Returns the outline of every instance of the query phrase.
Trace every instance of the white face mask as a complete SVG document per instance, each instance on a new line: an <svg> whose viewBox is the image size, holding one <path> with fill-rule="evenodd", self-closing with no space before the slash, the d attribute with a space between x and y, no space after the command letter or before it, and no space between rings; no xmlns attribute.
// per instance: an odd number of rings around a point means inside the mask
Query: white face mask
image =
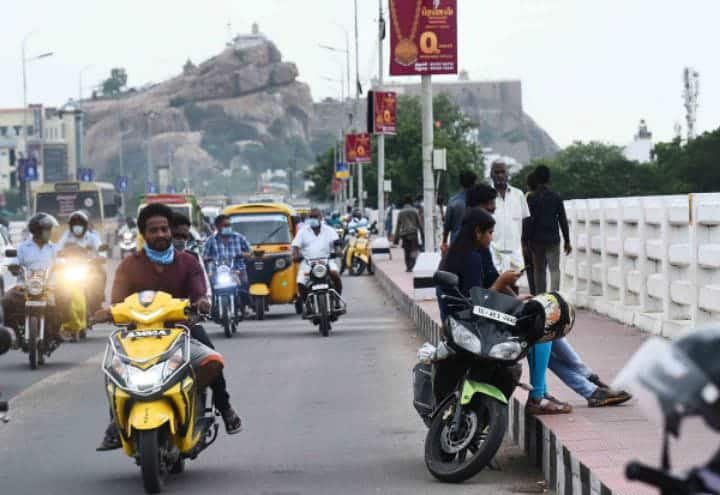
<svg viewBox="0 0 720 495"><path fill-rule="evenodd" d="M85 230L85 228L81 225L73 225L72 228L72 232L77 236L81 236L84 234Z"/></svg>

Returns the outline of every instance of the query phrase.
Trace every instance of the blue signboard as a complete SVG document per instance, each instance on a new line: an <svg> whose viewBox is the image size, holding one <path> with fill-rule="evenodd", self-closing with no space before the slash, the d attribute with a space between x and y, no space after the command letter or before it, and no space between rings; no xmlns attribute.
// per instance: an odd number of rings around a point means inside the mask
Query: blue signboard
<svg viewBox="0 0 720 495"><path fill-rule="evenodd" d="M170 185L167 188L167 193L170 194L176 194L177 192L177 191L175 187L176 186Z"/></svg>
<svg viewBox="0 0 720 495"><path fill-rule="evenodd" d="M150 181L148 181L147 184L147 193L154 194L156 194L158 191L157 185L154 183Z"/></svg>
<svg viewBox="0 0 720 495"><path fill-rule="evenodd" d="M122 193L124 193L128 191L128 177L126 176L118 176L116 182L116 191Z"/></svg>
<svg viewBox="0 0 720 495"><path fill-rule="evenodd" d="M88 168L82 168L78 169L78 180L82 181L83 182L92 182L94 177L94 174L92 169Z"/></svg>
<svg viewBox="0 0 720 495"><path fill-rule="evenodd" d="M30 158L28 159L20 159L18 165L18 174L21 181L25 182L29 182L38 180L38 175L37 160L34 158Z"/></svg>

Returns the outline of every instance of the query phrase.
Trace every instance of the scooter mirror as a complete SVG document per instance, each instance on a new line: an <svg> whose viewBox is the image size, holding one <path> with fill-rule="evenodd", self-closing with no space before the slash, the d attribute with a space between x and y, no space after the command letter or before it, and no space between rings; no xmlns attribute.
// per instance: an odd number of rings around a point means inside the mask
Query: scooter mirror
<svg viewBox="0 0 720 495"><path fill-rule="evenodd" d="M450 272L440 271L436 271L433 277L433 280L436 286L445 289L451 289L456 288L459 284L459 277L455 274Z"/></svg>

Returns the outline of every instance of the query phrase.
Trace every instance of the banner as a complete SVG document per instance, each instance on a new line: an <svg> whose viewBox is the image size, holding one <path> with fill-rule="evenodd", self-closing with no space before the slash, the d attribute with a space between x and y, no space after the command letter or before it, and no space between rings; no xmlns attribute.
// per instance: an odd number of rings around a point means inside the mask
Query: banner
<svg viewBox="0 0 720 495"><path fill-rule="evenodd" d="M458 74L457 45L457 0L389 0L391 25L390 42L390 75L398 76L409 75Z"/></svg>
<svg viewBox="0 0 720 495"><path fill-rule="evenodd" d="M348 164L360 164L371 163L372 159L372 148L369 133L360 133L358 134L350 134L346 135L346 158Z"/></svg>
<svg viewBox="0 0 720 495"><path fill-rule="evenodd" d="M336 165L335 174L335 178L340 180L349 179L350 175L348 164L343 162L337 162Z"/></svg>
<svg viewBox="0 0 720 495"><path fill-rule="evenodd" d="M377 134L395 135L397 124L397 95L395 92L373 91L369 93L369 118L373 119L368 131Z"/></svg>

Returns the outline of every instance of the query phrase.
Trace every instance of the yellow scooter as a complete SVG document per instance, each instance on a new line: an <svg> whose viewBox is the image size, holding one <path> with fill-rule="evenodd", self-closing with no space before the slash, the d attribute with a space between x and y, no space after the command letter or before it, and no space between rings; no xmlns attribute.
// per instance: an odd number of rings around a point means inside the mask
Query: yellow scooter
<svg viewBox="0 0 720 495"><path fill-rule="evenodd" d="M211 395L207 386L214 377L196 375L190 360L191 338L190 329L182 323L188 320L190 309L188 300L173 299L168 293L146 291L127 297L124 302L111 307L113 323L122 327L111 334L104 358L103 369L106 376L106 389L114 420L118 426L124 451L140 466L145 489L149 493L157 493L163 490L166 473L177 474L183 472L185 459L193 459L217 439L218 427L212 407Z"/></svg>
<svg viewBox="0 0 720 495"><path fill-rule="evenodd" d="M352 276L361 276L366 269L370 275L375 271L372 262L372 250L369 239L368 233L368 229L364 227L360 227L355 230L355 234L349 241L345 250L343 268L347 268Z"/></svg>

